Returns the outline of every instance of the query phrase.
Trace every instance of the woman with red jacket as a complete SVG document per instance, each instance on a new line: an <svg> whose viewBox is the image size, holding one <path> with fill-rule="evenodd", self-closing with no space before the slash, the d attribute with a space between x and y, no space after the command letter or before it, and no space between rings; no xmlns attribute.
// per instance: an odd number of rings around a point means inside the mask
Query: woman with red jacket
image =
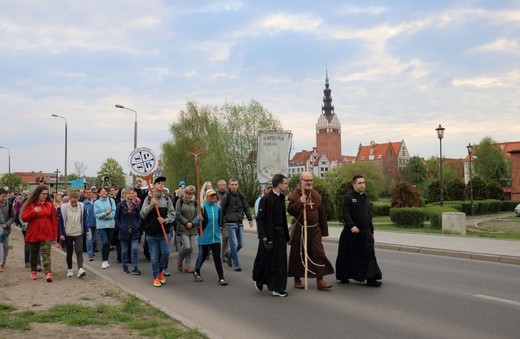
<svg viewBox="0 0 520 339"><path fill-rule="evenodd" d="M54 205L49 196L48 188L45 186L38 186L31 193L22 207L22 220L28 224L25 240L29 245L30 251L31 280L37 280L37 256L39 251L41 251L43 266L45 274L45 278L47 282L52 282L51 267L51 260L50 253L52 241L58 237L57 232L58 228L56 212Z"/></svg>

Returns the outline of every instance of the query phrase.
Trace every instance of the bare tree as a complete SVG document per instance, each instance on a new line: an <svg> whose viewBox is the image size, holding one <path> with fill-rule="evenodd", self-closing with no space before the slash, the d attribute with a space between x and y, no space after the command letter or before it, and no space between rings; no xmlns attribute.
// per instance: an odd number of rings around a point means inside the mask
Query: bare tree
<svg viewBox="0 0 520 339"><path fill-rule="evenodd" d="M88 168L89 167L82 162L76 161L74 164L74 173L78 176L76 177L81 178L85 176Z"/></svg>

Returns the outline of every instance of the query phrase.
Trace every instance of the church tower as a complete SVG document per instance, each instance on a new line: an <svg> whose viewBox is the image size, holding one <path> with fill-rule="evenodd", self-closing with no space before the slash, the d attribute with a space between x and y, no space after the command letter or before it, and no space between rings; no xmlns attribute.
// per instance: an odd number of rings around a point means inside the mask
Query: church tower
<svg viewBox="0 0 520 339"><path fill-rule="evenodd" d="M330 162L331 161L340 160L341 156L341 125L334 111L334 107L332 104L331 90L329 86L328 70L326 70L325 86L323 100L322 112L316 124L316 138L317 152L320 154L325 154Z"/></svg>

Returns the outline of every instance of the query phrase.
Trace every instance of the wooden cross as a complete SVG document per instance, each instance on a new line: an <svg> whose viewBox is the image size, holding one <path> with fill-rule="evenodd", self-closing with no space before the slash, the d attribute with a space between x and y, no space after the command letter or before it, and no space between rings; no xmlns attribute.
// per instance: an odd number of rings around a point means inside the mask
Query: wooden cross
<svg viewBox="0 0 520 339"><path fill-rule="evenodd" d="M199 148L198 144L194 144L194 150L189 152L188 151L188 156L194 156L195 160L196 174L196 192L200 192L200 181L199 166L200 162L199 160L199 156L204 156L206 155L206 151L200 151ZM202 234L202 223L200 219L199 222L199 234ZM199 204L202 202L198 202Z"/></svg>
<svg viewBox="0 0 520 339"><path fill-rule="evenodd" d="M311 201L311 197L309 197L309 200L307 204L309 205L311 210L313 209L313 207L314 203Z"/></svg>

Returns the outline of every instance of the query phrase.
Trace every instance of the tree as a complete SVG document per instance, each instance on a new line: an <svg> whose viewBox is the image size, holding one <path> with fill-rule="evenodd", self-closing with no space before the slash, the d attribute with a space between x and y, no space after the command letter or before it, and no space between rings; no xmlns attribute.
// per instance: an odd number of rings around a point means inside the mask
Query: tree
<svg viewBox="0 0 520 339"><path fill-rule="evenodd" d="M494 181L488 181L487 184L487 188L488 194L487 198L489 199L504 200L504 192L502 187L498 182Z"/></svg>
<svg viewBox="0 0 520 339"><path fill-rule="evenodd" d="M120 188L125 186L125 174L121 165L117 161L116 159L110 157L105 160L101 166L97 174L96 184L98 187L106 185L108 183L102 181L103 176L109 176L109 184Z"/></svg>
<svg viewBox="0 0 520 339"><path fill-rule="evenodd" d="M506 159L502 149L494 140L489 137L485 137L480 142L478 146L476 146L473 153L474 160L472 161L475 175L479 176L486 181L494 180L500 183L503 187L508 185L511 180L511 168L510 164Z"/></svg>
<svg viewBox="0 0 520 339"><path fill-rule="evenodd" d="M7 174L3 175L0 179L0 187L5 188L3 187L8 187L10 191L15 192L19 192L25 189L27 189L28 185L23 183L21 178L18 174L14 173L10 173L12 174Z"/></svg>
<svg viewBox="0 0 520 339"><path fill-rule="evenodd" d="M457 179L450 180L446 185L446 200L451 201L463 201L465 197L465 192L466 186L462 180L457 178Z"/></svg>
<svg viewBox="0 0 520 339"><path fill-rule="evenodd" d="M479 176L475 176L470 180L466 186L466 197L470 197L470 189L472 186L473 190L473 194L474 200L484 200L488 198L488 188L485 181L480 177Z"/></svg>
<svg viewBox="0 0 520 339"><path fill-rule="evenodd" d="M391 206L396 208L409 207L420 207L424 205L420 197L420 194L417 188L407 182L401 182L395 186L392 192L392 197Z"/></svg>
<svg viewBox="0 0 520 339"><path fill-rule="evenodd" d="M89 167L82 162L78 161L77 161L75 162L74 163L74 173L76 174L77 178L82 178L86 176L86 172L88 168Z"/></svg>
<svg viewBox="0 0 520 339"><path fill-rule="evenodd" d="M402 171L401 176L402 174L403 181L407 181L413 185L418 185L425 181L427 177L427 169L425 164L422 159L417 156L410 157L410 161Z"/></svg>
<svg viewBox="0 0 520 339"><path fill-rule="evenodd" d="M427 202L430 203L439 202L440 200L440 181L436 180L434 180L428 185L427 192ZM446 192L444 188L443 193L443 197L446 196Z"/></svg>

